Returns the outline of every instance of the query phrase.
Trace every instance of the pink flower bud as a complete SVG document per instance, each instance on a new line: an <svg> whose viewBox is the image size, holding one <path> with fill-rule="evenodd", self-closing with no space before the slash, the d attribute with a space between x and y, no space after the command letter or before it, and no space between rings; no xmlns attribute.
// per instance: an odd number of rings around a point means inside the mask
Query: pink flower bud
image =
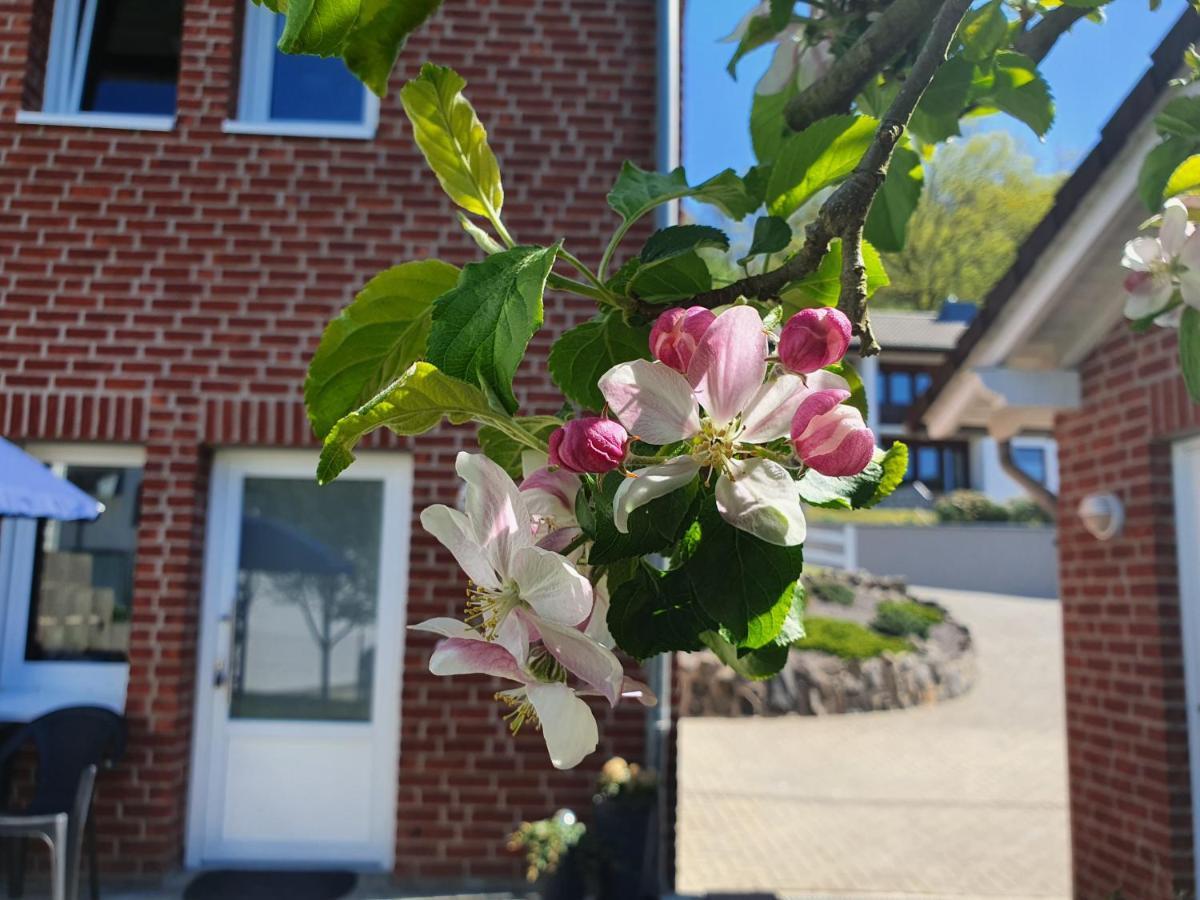
<svg viewBox="0 0 1200 900"><path fill-rule="evenodd" d="M843 401L850 397L850 392L840 389L826 389L812 392L801 403L792 419L791 434L792 444L799 458L807 465L819 473L830 476L844 476L858 474L871 462L875 448L874 434L866 426L860 412L854 407L843 405Z"/></svg>
<svg viewBox="0 0 1200 900"><path fill-rule="evenodd" d="M629 438L627 431L617 422L599 417L587 417L569 421L549 436L549 463L575 473L604 473L617 468L625 459Z"/></svg>
<svg viewBox="0 0 1200 900"><path fill-rule="evenodd" d="M654 357L676 371L686 374L693 355L702 337L716 317L714 313L703 307L696 306L685 309L673 308L665 311L657 319L650 334L650 349Z"/></svg>
<svg viewBox="0 0 1200 900"><path fill-rule="evenodd" d="M851 323L845 315L835 308L823 307L802 309L791 317L783 327L778 348L779 357L784 368L797 374L808 374L840 361L846 354L851 338Z"/></svg>

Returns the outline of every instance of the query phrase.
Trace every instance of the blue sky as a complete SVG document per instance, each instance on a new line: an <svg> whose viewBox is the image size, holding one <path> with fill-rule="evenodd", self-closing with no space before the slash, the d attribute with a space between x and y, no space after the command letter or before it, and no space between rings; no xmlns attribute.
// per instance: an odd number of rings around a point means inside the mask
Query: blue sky
<svg viewBox="0 0 1200 900"><path fill-rule="evenodd" d="M1096 142L1102 125L1149 65L1149 55L1186 7L1186 0L1165 0L1159 10L1150 13L1147 0L1116 0L1106 7L1107 21L1101 25L1081 21L1054 49L1041 66L1057 99L1057 120L1044 141L1040 141L1024 126L999 115L982 121L981 129L1006 128L1019 138L1044 171L1071 170ZM743 59L736 83L724 71L733 46L717 42L733 28L744 13L754 5L753 0L688 0L684 31L684 116L683 159L693 183L730 166L741 170L753 162L746 122L754 85L769 61L770 49L761 50Z"/></svg>

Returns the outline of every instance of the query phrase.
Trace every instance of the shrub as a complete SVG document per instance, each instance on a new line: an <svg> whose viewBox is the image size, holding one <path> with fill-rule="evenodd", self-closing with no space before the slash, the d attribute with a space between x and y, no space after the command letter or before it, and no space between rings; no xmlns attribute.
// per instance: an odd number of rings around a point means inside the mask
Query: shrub
<svg viewBox="0 0 1200 900"><path fill-rule="evenodd" d="M568 851L581 841L586 831L585 826L577 821L575 814L569 810L564 809L558 811L553 818L531 822L523 822L518 829L509 835L506 846L510 851L524 853L526 868L526 879L531 883L537 881L539 877L554 873Z"/></svg>
<svg viewBox="0 0 1200 900"><path fill-rule="evenodd" d="M886 652L897 653L909 651L912 647L907 640L880 634L853 622L819 617L809 617L805 621L806 636L792 645L796 649L820 651L846 659L870 659Z"/></svg>
<svg viewBox="0 0 1200 900"><path fill-rule="evenodd" d="M1010 520L1014 522L1026 524L1051 524L1053 520L1044 510L1033 501L1027 498L1018 498L1011 501L1008 505Z"/></svg>
<svg viewBox="0 0 1200 900"><path fill-rule="evenodd" d="M943 621L946 614L938 606L914 601L884 601L879 604L876 610L876 616L871 626L874 630L883 634L898 637L913 635L926 638L932 626Z"/></svg>
<svg viewBox="0 0 1200 900"><path fill-rule="evenodd" d="M949 493L938 499L934 508L940 522L945 523L968 522L1002 522L1010 520L1009 511L977 491L961 490Z"/></svg>
<svg viewBox="0 0 1200 900"><path fill-rule="evenodd" d="M924 526L937 524L939 520L934 510L919 508L890 507L852 510L844 509L829 509L818 507L807 507L805 511L806 520L814 523L904 526Z"/></svg>
<svg viewBox="0 0 1200 900"><path fill-rule="evenodd" d="M855 602L856 594L853 588L839 581L833 576L823 575L812 575L806 579L807 587L818 597L827 602L845 606L850 606Z"/></svg>

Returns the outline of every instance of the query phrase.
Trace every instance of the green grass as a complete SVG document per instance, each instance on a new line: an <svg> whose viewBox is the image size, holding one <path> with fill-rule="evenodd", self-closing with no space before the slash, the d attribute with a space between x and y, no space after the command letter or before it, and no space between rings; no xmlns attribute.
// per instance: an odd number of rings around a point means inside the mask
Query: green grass
<svg viewBox="0 0 1200 900"><path fill-rule="evenodd" d="M827 602L847 606L853 605L856 596L854 589L847 585L842 583L831 577L814 574L807 579L812 592L821 599Z"/></svg>
<svg viewBox="0 0 1200 900"><path fill-rule="evenodd" d="M876 631L886 635L897 637L912 635L926 638L932 626L943 621L945 616L944 611L934 605L911 601L884 601L878 605L872 627Z"/></svg>
<svg viewBox="0 0 1200 900"><path fill-rule="evenodd" d="M810 617L805 620L806 637L793 644L795 649L814 650L837 656L844 659L870 659L886 652L897 653L913 649L908 641L901 638L883 635L853 622L819 617Z"/></svg>

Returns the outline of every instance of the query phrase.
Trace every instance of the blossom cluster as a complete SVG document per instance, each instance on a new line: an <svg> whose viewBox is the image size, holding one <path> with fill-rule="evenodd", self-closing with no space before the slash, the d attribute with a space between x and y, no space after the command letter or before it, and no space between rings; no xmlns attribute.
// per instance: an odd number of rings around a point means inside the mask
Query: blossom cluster
<svg viewBox="0 0 1200 900"><path fill-rule="evenodd" d="M668 310L659 317L650 334L651 359L616 364L600 378L599 386L612 416L591 416L569 421L551 435L546 456L527 452L520 487L498 464L483 455L460 453L455 466L466 487L463 511L438 504L422 511L421 525L449 549L470 580L464 619L435 618L411 627L440 635L429 668L437 675L486 674L515 684L495 697L511 708L506 717L514 733L528 722L540 727L555 767L571 768L598 746L595 717L581 696L601 696L614 705L624 696L654 704L650 689L625 675L606 622L609 604L605 575L587 566L588 544L574 513L583 475L621 470L624 477L613 498L613 525L627 533L631 512L705 474L711 480L718 512L730 524L774 545L802 544L806 531L797 478L808 468L829 476L861 473L874 456L874 438L858 409L845 403L852 395L846 380L826 369L844 358L852 336L848 319L835 309L802 310L775 336L751 306L735 306L719 314L700 307ZM661 449L648 463L630 453L634 441Z"/></svg>
<svg viewBox="0 0 1200 900"><path fill-rule="evenodd" d="M1137 321L1150 319L1162 327L1178 327L1184 304L1200 309L1200 233L1189 219L1189 207L1179 199L1171 199L1163 206L1157 237L1139 236L1125 244L1122 265L1131 271L1123 283L1126 291L1125 317Z"/></svg>

